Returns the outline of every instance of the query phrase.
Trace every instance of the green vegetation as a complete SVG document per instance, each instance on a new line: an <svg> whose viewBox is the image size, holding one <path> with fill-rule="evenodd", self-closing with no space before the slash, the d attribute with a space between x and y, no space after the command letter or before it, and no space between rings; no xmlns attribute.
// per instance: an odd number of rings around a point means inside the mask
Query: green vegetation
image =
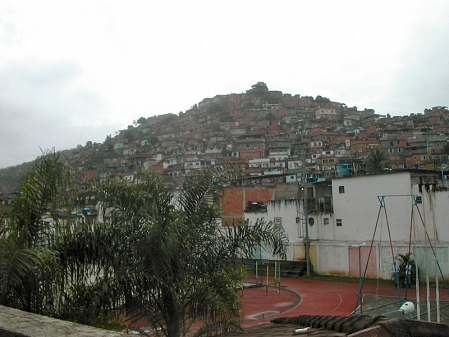
<svg viewBox="0 0 449 337"><path fill-rule="evenodd" d="M276 117L270 112L269 113L265 115L262 119L264 120L268 120L270 123L274 121L275 119L276 121Z"/></svg>
<svg viewBox="0 0 449 337"><path fill-rule="evenodd" d="M130 142L134 141L135 139L133 132L133 126L131 125L129 125L127 129L128 130L122 130L120 131L120 135L127 139L128 139L129 143Z"/></svg>
<svg viewBox="0 0 449 337"><path fill-rule="evenodd" d="M257 95L258 96L262 97L267 98L268 96L269 91L267 86L266 83L262 82L258 82L250 87L252 88L248 90L247 89L247 93L252 93Z"/></svg>
<svg viewBox="0 0 449 337"><path fill-rule="evenodd" d="M160 174L141 172L136 182L120 181L106 181L90 191L75 194L67 168L59 162L58 155L54 152L40 158L21 186L21 195L17 198L0 234L0 304L28 311L101 327L119 327L138 320L154 328L160 328L156 333L167 336L185 336L194 322L202 322L202 327L198 334L211 335L239 329L242 311L239 293L244 281L244 267L239 263L241 257L250 258L252 250L260 245L268 245L274 254L285 258L286 237L283 231L270 222L259 221L255 224L243 223L222 227L216 227L220 209L214 201L219 199L222 186L229 185L241 178L240 173L231 167L216 167L204 171L184 184L177 199ZM75 203L80 206L102 203L102 224L73 223L70 215Z"/></svg>
<svg viewBox="0 0 449 337"><path fill-rule="evenodd" d="M139 125L143 125L147 124L147 119L144 117L139 117L141 118L137 119L136 123Z"/></svg>
<svg viewBox="0 0 449 337"><path fill-rule="evenodd" d="M385 148L379 146L375 146L371 151L369 155L365 159L366 169L368 173L381 173L385 171L385 169L391 168L391 163L388 153Z"/></svg>
<svg viewBox="0 0 449 337"><path fill-rule="evenodd" d="M71 209L73 205L71 201L71 183L69 173L66 167L59 162L59 156L54 152L40 157L36 162L32 170L26 177L21 186L20 193L15 200L11 211L6 219L3 214L0 218L4 221L0 234L0 304L40 314L51 314L51 308L56 290L59 284L57 280L61 275L59 267L59 260L58 253L53 247L60 233L64 229L58 213L59 209Z"/></svg>
<svg viewBox="0 0 449 337"><path fill-rule="evenodd" d="M160 125L167 125L171 123L179 117L175 114L166 114L162 120L161 119Z"/></svg>
<svg viewBox="0 0 449 337"><path fill-rule="evenodd" d="M0 170L0 192L5 192L10 191L8 192L16 191L18 186L19 186L21 181L25 176L31 170L33 166L33 162L28 162L12 167L8 167Z"/></svg>
<svg viewBox="0 0 449 337"><path fill-rule="evenodd" d="M332 101L329 98L321 96L322 95L317 95L315 99L316 102L323 103L329 103Z"/></svg>
<svg viewBox="0 0 449 337"><path fill-rule="evenodd" d="M220 104L216 103L212 103L207 106L206 111L207 114L212 114L222 112L224 110L223 108Z"/></svg>
<svg viewBox="0 0 449 337"><path fill-rule="evenodd" d="M449 155L449 141L443 148L443 150L442 150L444 154Z"/></svg>
<svg viewBox="0 0 449 337"><path fill-rule="evenodd" d="M398 254L397 258L399 270L398 275L399 286L409 287L416 282L416 268L415 263L412 257L412 253L407 253L405 254ZM395 275L392 276L395 278Z"/></svg>
<svg viewBox="0 0 449 337"><path fill-rule="evenodd" d="M235 121L235 118L232 116L228 114L222 114L219 119L220 122L230 122Z"/></svg>
<svg viewBox="0 0 449 337"><path fill-rule="evenodd" d="M151 136L147 139L149 144L153 145L159 142L159 138L156 136Z"/></svg>

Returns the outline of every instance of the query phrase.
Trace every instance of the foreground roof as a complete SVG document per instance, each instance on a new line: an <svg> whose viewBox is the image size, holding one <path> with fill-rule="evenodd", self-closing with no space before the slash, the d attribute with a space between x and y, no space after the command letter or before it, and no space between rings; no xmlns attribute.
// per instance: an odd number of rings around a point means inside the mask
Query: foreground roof
<svg viewBox="0 0 449 337"><path fill-rule="evenodd" d="M337 316L328 316L303 315L296 317L287 317L274 319L269 323L248 328L240 332L228 336L242 336L265 337L272 336L276 337L297 335L318 337L325 336L342 337L340 336L358 337L362 336L367 337L428 337L444 337L449 336L449 325L445 324L406 319L407 318L395 318L389 319L385 316L379 316L357 315L343 317Z"/></svg>

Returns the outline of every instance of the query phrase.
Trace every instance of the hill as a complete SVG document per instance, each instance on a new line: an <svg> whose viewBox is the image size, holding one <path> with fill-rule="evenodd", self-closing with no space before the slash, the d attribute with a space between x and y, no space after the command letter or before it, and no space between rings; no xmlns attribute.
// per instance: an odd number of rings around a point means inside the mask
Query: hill
<svg viewBox="0 0 449 337"><path fill-rule="evenodd" d="M114 136L107 136L103 143L87 142L85 146L65 151L62 157L70 167L79 184L86 184L90 181L100 179L132 178L136 171L143 168L150 168L161 172L176 184L181 184L184 178L207 166L228 162L240 166L247 176L291 175L295 181L304 160L310 175L330 178L337 175L338 166L345 164L358 174L363 172L363 160L373 147L379 145L385 148L396 168L414 168L423 167L444 168L448 155L449 115L447 107L435 107L424 110L422 114L413 114L401 116L379 115L372 109L359 110L321 96L316 97L287 94L269 89L265 83L259 81L244 93L221 95L204 99L184 112L139 118L123 130L118 130ZM6 193L16 190L22 176L30 170L32 162L0 170L0 191Z"/></svg>

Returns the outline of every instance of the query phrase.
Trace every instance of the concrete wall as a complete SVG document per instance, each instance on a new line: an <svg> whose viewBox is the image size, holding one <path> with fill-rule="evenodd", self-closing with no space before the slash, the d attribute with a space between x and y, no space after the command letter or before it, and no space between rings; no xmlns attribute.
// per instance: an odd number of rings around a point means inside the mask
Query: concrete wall
<svg viewBox="0 0 449 337"><path fill-rule="evenodd" d="M359 250L351 245L366 243L360 250L362 268L364 273L369 254L367 277L388 279L392 278L393 262L399 255L409 253L410 235L412 235L411 248L423 274L428 273L433 276L442 272L446 279L449 274L449 229L448 222L449 181L441 181L434 185L423 185L426 179L419 180L408 171L395 173L349 177L333 179L332 184L333 213L321 213L309 214L308 218L314 218L313 225L308 225L308 230L311 241L311 261L314 269L317 273L359 276ZM297 200L272 200L268 202L267 213L245 213L244 217L254 221L259 217L271 222L279 217L289 239L288 260L300 260L305 258L304 241L305 231L302 204ZM415 205L415 199L419 195L423 202ZM341 226L337 226L337 219L341 219ZM393 252L390 244L391 237Z"/></svg>
<svg viewBox="0 0 449 337"><path fill-rule="evenodd" d="M127 334L104 330L65 321L55 319L30 313L7 307L0 306L0 336L11 337L37 337L60 336L74 336L79 337L83 336L102 337L112 337L127 336Z"/></svg>
<svg viewBox="0 0 449 337"><path fill-rule="evenodd" d="M333 179L332 183L334 212L335 240L343 241L364 242L371 240L376 224L380 207L380 202L378 196L385 196L385 207L382 211L387 210L388 220L391 236L396 241L408 242L409 238L409 232L410 214L413 203L409 171L403 173L361 176L355 177ZM376 233L376 239L380 241L389 240L389 235L386 216L381 216ZM337 219L341 219L343 226L337 226Z"/></svg>
<svg viewBox="0 0 449 337"><path fill-rule="evenodd" d="M270 200L267 204L267 212L245 212L244 217L252 224L261 219L265 220L266 222L273 221L280 218L280 224L284 229L288 237L287 260L293 261L302 260L304 259L303 254L300 250L303 245L303 238L301 237L301 228L300 224L296 222L296 219L301 206L298 200L291 199L289 200ZM269 254L265 254L262 258L275 259L279 259Z"/></svg>

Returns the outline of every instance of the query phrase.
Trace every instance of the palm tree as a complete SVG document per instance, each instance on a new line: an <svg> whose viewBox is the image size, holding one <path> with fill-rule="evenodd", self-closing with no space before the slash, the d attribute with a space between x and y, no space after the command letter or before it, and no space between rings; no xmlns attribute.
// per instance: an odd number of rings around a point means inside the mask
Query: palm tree
<svg viewBox="0 0 449 337"><path fill-rule="evenodd" d="M365 158L365 162L366 168L368 173L380 173L384 172L386 168L391 168L391 162L388 153L384 147L378 146L374 146L368 156Z"/></svg>
<svg viewBox="0 0 449 337"><path fill-rule="evenodd" d="M239 258L251 256L252 248L267 243L275 254L285 257L286 237L283 231L271 223L260 221L255 224L242 223L227 227L218 227L219 208L212 200L218 200L222 186L229 184L237 177L235 169L227 167L214 167L187 181L177 197L159 174L144 172L139 175L137 182L106 182L97 189L97 199L103 206L105 223L93 230L87 230L79 235L69 235L59 249L64 270L73 272L74 266L83 271L82 275L90 282L84 289L90 295L96 291L101 294L96 300L98 312L120 312L131 320L144 320L147 325L157 328L156 333L168 336L186 335L193 322L202 322L202 331L211 334L239 328L241 316L241 308L239 294L244 278L243 268L239 263ZM72 279L72 284L82 284ZM96 277L86 276L86 272Z"/></svg>
<svg viewBox="0 0 449 337"><path fill-rule="evenodd" d="M144 320L148 326L157 327L156 333L168 336L186 335L194 321L203 325L200 332L210 335L240 328L241 306L239 294L244 278L243 266L239 264L240 257L250 257L255 247L268 244L274 254L285 257L286 235L280 228L262 221L252 224L245 222L226 227L218 226L219 212L218 202L222 188L242 179L239 172L229 167L213 167L186 181L177 196L161 176L150 172L141 172L135 182L119 181L106 181L85 194L77 194L77 200L94 197L102 208L102 223L94 225L86 224L74 225L69 217L74 205L74 195L67 169L60 164L58 155L53 152L38 159L34 169L23 182L20 194L0 233L0 304L87 324L109 327L122 321L124 316L129 320ZM68 216L61 219L64 210Z"/></svg>
<svg viewBox="0 0 449 337"><path fill-rule="evenodd" d="M55 233L59 230L61 216L58 212L62 209L70 209L70 175L67 168L60 161L59 155L54 150L46 153L36 160L34 167L21 184L20 193L15 199L10 213L4 216L4 225L0 232L0 304L38 313L47 313L53 298L52 287L58 268L58 260L56 252L51 248Z"/></svg>

